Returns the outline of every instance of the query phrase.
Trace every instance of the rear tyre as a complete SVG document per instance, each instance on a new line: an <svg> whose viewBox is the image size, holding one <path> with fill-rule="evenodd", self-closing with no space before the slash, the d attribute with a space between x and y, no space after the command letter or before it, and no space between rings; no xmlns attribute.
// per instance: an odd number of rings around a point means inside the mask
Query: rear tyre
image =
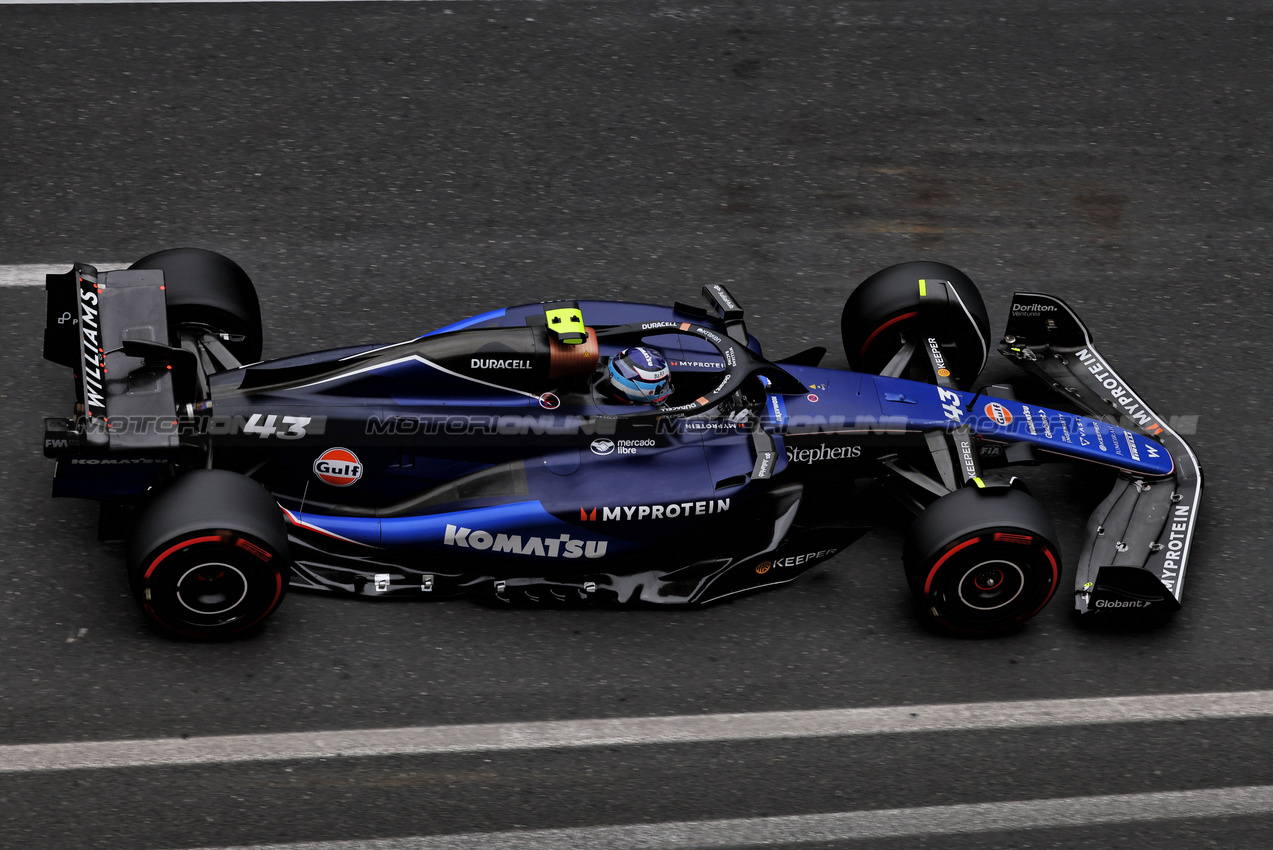
<svg viewBox="0 0 1273 850"><path fill-rule="evenodd" d="M1061 560L1053 527L1039 503L1021 490L1006 488L975 489L965 488L941 497L920 514L908 533L903 558L910 588L923 617L945 631L971 635L992 635L1013 629L1037 614L1051 599L1059 585Z"/></svg>
<svg viewBox="0 0 1273 850"><path fill-rule="evenodd" d="M261 485L239 474L221 470L196 470L177 478L142 510L128 542L127 553L130 583L137 602L156 625L173 634L199 639L231 637L252 630L276 610L286 593L290 568L287 537L278 505Z"/></svg>
<svg viewBox="0 0 1273 850"><path fill-rule="evenodd" d="M146 256L134 263L130 269L158 269L164 272L167 317L171 336L170 344L178 344L178 333L182 325L203 325L231 335L244 337L241 341L225 342L226 346L242 364L259 361L263 350L263 335L260 306L254 287L246 272L232 260L214 252L197 248L178 248L160 251Z"/></svg>
<svg viewBox="0 0 1273 850"><path fill-rule="evenodd" d="M969 389L985 364L989 352L990 327L985 305L976 286L968 276L952 266L937 262L917 261L895 265L871 275L850 294L842 314L842 337L850 367L856 371L879 375L906 341L920 343L917 317L920 299L918 280L949 280L964 308L953 312L959 320L945 330L956 349L946 357L956 387ZM917 375L931 380L931 372L918 370ZM925 358L921 350L912 361Z"/></svg>

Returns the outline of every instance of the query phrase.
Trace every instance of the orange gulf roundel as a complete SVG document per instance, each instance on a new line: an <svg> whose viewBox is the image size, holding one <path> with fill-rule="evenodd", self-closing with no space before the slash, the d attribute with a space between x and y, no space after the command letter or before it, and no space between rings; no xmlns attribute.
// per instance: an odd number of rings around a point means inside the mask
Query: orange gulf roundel
<svg viewBox="0 0 1273 850"><path fill-rule="evenodd" d="M1001 404L997 402L992 402L983 407L986 415L1001 426L1007 426L1012 422L1013 417L1010 411Z"/></svg>
<svg viewBox="0 0 1273 850"><path fill-rule="evenodd" d="M351 485L361 479L363 468L357 456L350 450L343 448L332 448L323 452L314 462L313 471L320 480L329 485L342 487Z"/></svg>

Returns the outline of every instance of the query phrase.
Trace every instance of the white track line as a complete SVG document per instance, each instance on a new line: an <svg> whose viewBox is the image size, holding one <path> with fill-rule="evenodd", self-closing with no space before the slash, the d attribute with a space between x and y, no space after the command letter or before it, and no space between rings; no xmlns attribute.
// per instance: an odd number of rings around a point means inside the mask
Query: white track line
<svg viewBox="0 0 1273 850"><path fill-rule="evenodd" d="M0 288L13 287L44 287L46 274L63 274L71 270L73 263L69 261L64 263L46 264L0 265ZM94 263L99 269L120 269L129 267L129 262L111 263Z"/></svg>
<svg viewBox="0 0 1273 850"><path fill-rule="evenodd" d="M832 842L1048 828L1066 828L1191 818L1212 818L1273 813L1273 786L1248 786L1201 790L1081 797L847 812L809 815L562 829L475 833L373 840L316 842L213 848L203 850L594 850L677 850Z"/></svg>
<svg viewBox="0 0 1273 850"><path fill-rule="evenodd" d="M48 265L0 265L0 288L7 287L43 287L45 282L45 275L65 273L71 269L72 263L68 262L64 264Z"/></svg>
<svg viewBox="0 0 1273 850"><path fill-rule="evenodd" d="M505 751L631 745L653 745L972 730L1056 727L1080 725L1273 717L1273 691L1238 692L822 710L486 724L143 740L0 746L0 773L85 769L109 769L247 762Z"/></svg>

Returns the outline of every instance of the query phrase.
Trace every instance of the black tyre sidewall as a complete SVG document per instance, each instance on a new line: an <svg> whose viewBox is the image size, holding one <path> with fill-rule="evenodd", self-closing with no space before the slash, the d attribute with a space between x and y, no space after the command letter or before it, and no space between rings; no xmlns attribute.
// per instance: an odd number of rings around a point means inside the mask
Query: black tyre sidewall
<svg viewBox="0 0 1273 850"><path fill-rule="evenodd" d="M1038 503L1022 491L999 488L986 491L964 488L940 499L918 517L907 538L903 556L909 585L923 615L950 632L975 635L989 635L1012 629L1036 615L1053 597L1060 583L1061 556L1052 525ZM1008 594L1017 576L1021 582L1020 590L1010 599L993 595L979 600L976 577L997 571L1005 581L998 591Z"/></svg>
<svg viewBox="0 0 1273 850"><path fill-rule="evenodd" d="M186 637L214 638L235 636L254 628L276 609L286 595L290 566L287 536L278 505L261 485L241 475L223 470L196 470L179 477L154 494L141 511L129 539L127 549L130 583L139 605L151 620L166 630ZM199 614L184 606L177 592L179 582L196 566L220 563L241 574L247 583L247 594L235 608L216 615Z"/></svg>
<svg viewBox="0 0 1273 850"><path fill-rule="evenodd" d="M948 330L958 349L949 364L956 384L962 388L970 387L985 364L990 336L988 315L982 297L971 279L953 266L938 262L914 261L891 266L870 276L851 293L842 312L842 337L850 367L856 371L878 374L897 351L899 336L907 333L913 338L916 319L908 314L917 313L920 299L918 285L920 279L949 280L973 319Z"/></svg>
<svg viewBox="0 0 1273 850"><path fill-rule="evenodd" d="M243 363L257 362L261 357L263 346L263 335L259 300L249 276L237 263L217 253L203 249L189 247L163 250L146 256L131 265L130 269L158 269L164 272L167 313L172 345L177 343L176 332L181 324L206 324L225 333L245 336L242 342L226 342L227 348Z"/></svg>

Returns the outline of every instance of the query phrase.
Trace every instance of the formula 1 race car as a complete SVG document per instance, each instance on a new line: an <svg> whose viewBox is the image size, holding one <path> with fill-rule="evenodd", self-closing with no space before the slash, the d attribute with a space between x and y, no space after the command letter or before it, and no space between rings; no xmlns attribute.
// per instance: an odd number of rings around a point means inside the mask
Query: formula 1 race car
<svg viewBox="0 0 1273 850"><path fill-rule="evenodd" d="M1092 516L1076 567L1076 610L1092 617L1178 609L1201 490L1200 468L1191 448L1105 363L1074 311L1053 295L1017 292L1000 352L1056 390L1057 409L1017 400L1009 384L974 387L990 351L989 320L973 281L951 265L906 262L875 273L850 294L842 316L842 335L851 371L821 368L822 347L769 361L745 326L744 310L723 286L704 287L706 307L575 300L496 309L397 344L359 346L262 362L261 311L250 279L236 263L206 250L183 248L151 254L126 270L100 271L84 263L48 279L44 357L74 370L75 415L45 420L44 452L57 461L52 495L99 500L102 537L127 539L127 567L137 602L158 626L187 637L220 637L252 630L277 608L288 587L372 597L478 597L518 604L629 603L700 604L784 583L841 552L868 529L853 523L852 481L875 477L917 516L902 553L905 573L922 617L953 633L994 634L1015 627L1043 609L1060 584L1062 560L1050 519L1009 468L1057 460L1102 464L1117 471L1114 489Z"/></svg>

